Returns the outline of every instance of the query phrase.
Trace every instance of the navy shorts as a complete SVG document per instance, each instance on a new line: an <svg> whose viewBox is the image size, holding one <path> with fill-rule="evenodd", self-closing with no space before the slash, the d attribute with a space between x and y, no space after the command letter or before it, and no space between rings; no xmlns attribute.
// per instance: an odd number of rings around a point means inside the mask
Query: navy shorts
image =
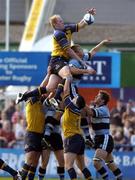
<svg viewBox="0 0 135 180"><path fill-rule="evenodd" d="M43 134L33 132L27 131L25 135L25 139L24 140L25 144L25 148L24 148L26 153L33 151L40 152L42 151L41 141L43 136Z"/></svg>
<svg viewBox="0 0 135 180"><path fill-rule="evenodd" d="M57 133L52 133L50 137L50 143L53 151L63 150L63 143L61 134Z"/></svg>
<svg viewBox="0 0 135 180"><path fill-rule="evenodd" d="M64 153L68 153L69 152L74 153L78 155L82 155L84 154L85 146L84 137L83 139L82 135L78 134L75 135L67 138L65 138L64 143Z"/></svg>
<svg viewBox="0 0 135 180"><path fill-rule="evenodd" d="M95 145L95 149L99 149L97 148L105 150L106 151L109 153L111 153L112 152L114 147L114 143L113 139L111 135L106 135L108 134L104 135L96 135L94 139Z"/></svg>
<svg viewBox="0 0 135 180"><path fill-rule="evenodd" d="M51 73L54 74L58 75L59 71L65 66L68 66L68 60L66 58L62 57L52 57L49 63L49 65L51 68Z"/></svg>

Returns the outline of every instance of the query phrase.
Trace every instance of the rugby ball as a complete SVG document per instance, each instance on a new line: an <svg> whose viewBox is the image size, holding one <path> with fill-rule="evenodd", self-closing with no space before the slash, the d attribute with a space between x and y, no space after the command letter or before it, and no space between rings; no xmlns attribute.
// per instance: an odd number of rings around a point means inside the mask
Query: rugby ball
<svg viewBox="0 0 135 180"><path fill-rule="evenodd" d="M95 19L93 15L89 13L88 13L86 14L85 14L83 19L84 19L85 22L89 25L93 23L94 23Z"/></svg>

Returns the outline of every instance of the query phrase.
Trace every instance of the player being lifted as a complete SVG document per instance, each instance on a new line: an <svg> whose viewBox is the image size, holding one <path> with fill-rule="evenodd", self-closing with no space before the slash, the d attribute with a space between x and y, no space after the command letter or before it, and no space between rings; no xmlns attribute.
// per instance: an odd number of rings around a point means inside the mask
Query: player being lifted
<svg viewBox="0 0 135 180"><path fill-rule="evenodd" d="M84 28L84 27L93 23L94 22L93 15L97 14L96 13L96 9L95 8L91 8L93 9L88 10L86 15L84 17L79 23L75 24L64 24L64 22L61 16L59 15L55 15L50 18L50 22L54 30L53 39L53 50L51 55L52 55L50 62L50 66L51 66L53 70L53 74L60 76L62 79L68 77L72 78L72 74L68 64L69 60L73 58L76 59L82 64L87 67L86 63L71 49L71 43L72 35L74 32L78 32L79 30ZM53 104L57 103L55 98L53 99L52 97L51 102ZM53 84L58 81L54 78L52 81Z"/></svg>
<svg viewBox="0 0 135 180"><path fill-rule="evenodd" d="M64 24L64 22L61 16L59 15L54 15L51 17L50 18L50 22L54 30L53 41L53 48L49 65L51 67L52 71L52 73L49 79L49 81L46 87L42 87L42 89L40 89L41 93L45 93L53 91L56 89L58 84L61 80L62 79L68 77L72 77L72 73L73 74L87 73L90 74L94 72L88 69L83 69L82 71L84 72L80 72L80 70L76 68L73 68L71 73L71 69L69 67L68 63L71 58L77 59L79 61L85 66L87 66L81 59L71 48L71 43L72 35L74 32L78 32L79 30L84 28L84 27L89 25L93 23L94 21L90 15L94 15L96 14L96 10L97 9L93 8L89 10L88 9L87 13L79 23L75 24ZM20 94L18 97L17 102L17 103L21 100L25 100L25 97ZM36 95L39 93L37 92L39 91L35 92ZM54 100L53 98L52 101Z"/></svg>

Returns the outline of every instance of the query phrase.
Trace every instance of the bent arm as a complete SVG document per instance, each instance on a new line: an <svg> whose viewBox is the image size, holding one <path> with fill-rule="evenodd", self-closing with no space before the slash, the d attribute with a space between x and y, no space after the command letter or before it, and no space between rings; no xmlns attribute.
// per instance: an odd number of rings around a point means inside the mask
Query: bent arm
<svg viewBox="0 0 135 180"><path fill-rule="evenodd" d="M92 69L81 69L74 67L70 67L71 72L73 75L84 74L94 74L97 72L95 70L91 68Z"/></svg>
<svg viewBox="0 0 135 180"><path fill-rule="evenodd" d="M87 112L88 117L93 117L94 116L94 112L92 108L90 108L87 104L85 107L86 114Z"/></svg>

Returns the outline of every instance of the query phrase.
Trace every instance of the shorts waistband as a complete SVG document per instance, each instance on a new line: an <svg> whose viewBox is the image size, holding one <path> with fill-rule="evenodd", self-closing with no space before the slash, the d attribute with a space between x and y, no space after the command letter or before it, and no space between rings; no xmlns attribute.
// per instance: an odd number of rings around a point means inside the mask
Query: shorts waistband
<svg viewBox="0 0 135 180"><path fill-rule="evenodd" d="M52 55L51 60L56 60L54 59L58 60L56 59L62 59L66 61L69 61L69 59L63 56L53 56Z"/></svg>

